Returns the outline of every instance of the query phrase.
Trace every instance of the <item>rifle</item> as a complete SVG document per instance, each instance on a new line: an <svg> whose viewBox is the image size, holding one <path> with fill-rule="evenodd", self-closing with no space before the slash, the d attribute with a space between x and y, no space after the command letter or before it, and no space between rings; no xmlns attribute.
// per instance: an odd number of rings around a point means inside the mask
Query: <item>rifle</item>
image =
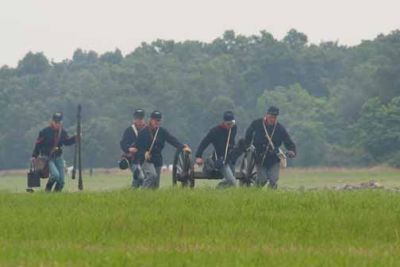
<svg viewBox="0 0 400 267"><path fill-rule="evenodd" d="M82 169L81 148L81 106L79 103L77 113L77 126L76 135L77 139L75 144L74 157L73 168L72 175L72 179L75 179L76 173L76 168L78 164L78 188L80 191L83 190Z"/></svg>
<svg viewBox="0 0 400 267"><path fill-rule="evenodd" d="M72 175L71 177L74 181L76 174L77 158L78 146L78 142L77 139L74 147L74 155L73 164ZM76 132L78 135L78 125L77 128Z"/></svg>
<svg viewBox="0 0 400 267"><path fill-rule="evenodd" d="M82 166L81 149L81 106L79 103L78 107L77 118L78 140L78 168L79 172L78 181L78 188L81 192L83 189L82 170Z"/></svg>

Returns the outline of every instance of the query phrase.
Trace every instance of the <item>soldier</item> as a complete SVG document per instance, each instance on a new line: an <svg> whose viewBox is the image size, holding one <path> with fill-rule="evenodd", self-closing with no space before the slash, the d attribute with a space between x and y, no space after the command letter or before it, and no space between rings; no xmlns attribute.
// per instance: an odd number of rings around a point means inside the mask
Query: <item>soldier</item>
<svg viewBox="0 0 400 267"><path fill-rule="evenodd" d="M64 160L62 156L62 146L65 145L67 146L75 144L78 136L69 137L67 133L62 126L62 121L63 115L61 112L53 113L51 124L47 127L41 130L38 137L36 141L31 160L34 161L40 155L48 159L49 177L48 181L45 188L46 192L51 192L53 186L55 183L54 191L61 192L64 186Z"/></svg>
<svg viewBox="0 0 400 267"><path fill-rule="evenodd" d="M124 132L122 138L120 142L120 147L124 153L124 155L127 159L132 172L132 188L138 188L142 185L143 181L143 175L141 175L141 169L136 156L135 155L137 152L137 148L133 147L136 141L140 130L142 130L146 125L144 120L145 112L143 109L136 109L133 114L133 118L132 125L127 128Z"/></svg>
<svg viewBox="0 0 400 267"><path fill-rule="evenodd" d="M234 167L229 155L234 146L235 142L235 138L237 131L237 127L235 124L234 115L232 111L226 111L223 115L223 122L211 129L201 142L198 148L196 155L196 162L200 167L203 163L202 154L209 144L213 144L215 151L216 155L215 160L215 167L221 171L225 179L218 184L219 187L232 186L236 186L236 179L234 175Z"/></svg>
<svg viewBox="0 0 400 267"><path fill-rule="evenodd" d="M253 121L246 131L245 141L247 146L253 144L255 148L255 154L257 175L256 180L256 186L263 187L269 180L268 187L273 189L277 189L277 182L279 178L280 160L278 156L280 146L283 142L287 150L287 156L293 159L296 155L296 147L283 125L277 121L277 117L279 114L279 110L277 107L271 106L264 117ZM269 138L271 139L273 146L269 142Z"/></svg>
<svg viewBox="0 0 400 267"><path fill-rule="evenodd" d="M140 131L134 147L138 149L137 155L140 163L142 164L142 168L144 175L143 188L150 188L154 189L159 188L161 168L163 164L162 154L161 153L165 145L165 142L167 142L176 148L183 151L191 152L189 146L181 143L164 128L160 126L161 124L162 114L158 111L153 111L150 116L150 119L148 125Z"/></svg>

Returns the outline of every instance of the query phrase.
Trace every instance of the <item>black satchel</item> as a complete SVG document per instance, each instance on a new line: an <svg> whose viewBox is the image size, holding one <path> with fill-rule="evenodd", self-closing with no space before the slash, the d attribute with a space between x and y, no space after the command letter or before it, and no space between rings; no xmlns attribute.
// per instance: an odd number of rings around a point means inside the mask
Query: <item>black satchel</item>
<svg viewBox="0 0 400 267"><path fill-rule="evenodd" d="M36 187L40 187L41 183L40 182L40 173L35 170L32 163L31 163L29 171L27 174L27 187L30 188Z"/></svg>

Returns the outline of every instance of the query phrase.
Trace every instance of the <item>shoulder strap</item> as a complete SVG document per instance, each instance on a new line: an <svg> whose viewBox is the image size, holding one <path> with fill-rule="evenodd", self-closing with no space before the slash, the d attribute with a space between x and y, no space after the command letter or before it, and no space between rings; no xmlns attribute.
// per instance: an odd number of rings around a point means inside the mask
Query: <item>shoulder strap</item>
<svg viewBox="0 0 400 267"><path fill-rule="evenodd" d="M54 141L52 149L50 151L50 156L52 156L55 151L58 144L61 138L62 128L61 126L60 129L58 131L57 135L54 139Z"/></svg>
<svg viewBox="0 0 400 267"><path fill-rule="evenodd" d="M231 134L232 128L230 128L229 131L227 140L225 150L224 159L224 163L225 163L227 155L229 145Z"/></svg>
<svg viewBox="0 0 400 267"><path fill-rule="evenodd" d="M137 138L138 134L138 131L135 125L133 123L131 126Z"/></svg>
<svg viewBox="0 0 400 267"><path fill-rule="evenodd" d="M61 126L60 129L58 131L56 138L54 140L53 149L55 149L59 142L61 138L62 128Z"/></svg>
<svg viewBox="0 0 400 267"><path fill-rule="evenodd" d="M158 134L160 128L161 127L157 128L157 130L154 136L150 147L148 151L149 151L150 154L152 150ZM149 127L150 134L152 135L151 130Z"/></svg>
<svg viewBox="0 0 400 267"><path fill-rule="evenodd" d="M275 147L272 141L272 138L275 132L277 124L277 122L275 123L274 128L271 134L271 136L269 135L267 130L266 127L264 120L262 122L265 133L265 135L269 143L269 144L274 151L275 149Z"/></svg>

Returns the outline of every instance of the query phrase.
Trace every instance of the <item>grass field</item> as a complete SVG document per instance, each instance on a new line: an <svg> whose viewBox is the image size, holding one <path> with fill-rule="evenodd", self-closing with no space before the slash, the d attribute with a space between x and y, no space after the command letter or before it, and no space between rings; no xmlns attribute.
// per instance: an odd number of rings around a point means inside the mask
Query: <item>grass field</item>
<svg viewBox="0 0 400 267"><path fill-rule="evenodd" d="M157 191L133 190L127 189L130 181L126 173L99 173L85 180L85 192L75 192L76 182L68 182L67 193L49 194L38 192L33 194L21 193L25 188L23 177L17 174L0 177L0 266L315 266L400 266L400 193L382 190L338 191L322 189L344 183L358 183L374 179L389 188L399 186L399 171L390 169L347 170L331 169L311 170L286 170L282 175L280 190L274 191L251 188L216 190L212 188L215 182L204 181L194 190L170 187L170 176L164 175L163 188ZM322 190L292 190L302 186L306 188L319 188Z"/></svg>

